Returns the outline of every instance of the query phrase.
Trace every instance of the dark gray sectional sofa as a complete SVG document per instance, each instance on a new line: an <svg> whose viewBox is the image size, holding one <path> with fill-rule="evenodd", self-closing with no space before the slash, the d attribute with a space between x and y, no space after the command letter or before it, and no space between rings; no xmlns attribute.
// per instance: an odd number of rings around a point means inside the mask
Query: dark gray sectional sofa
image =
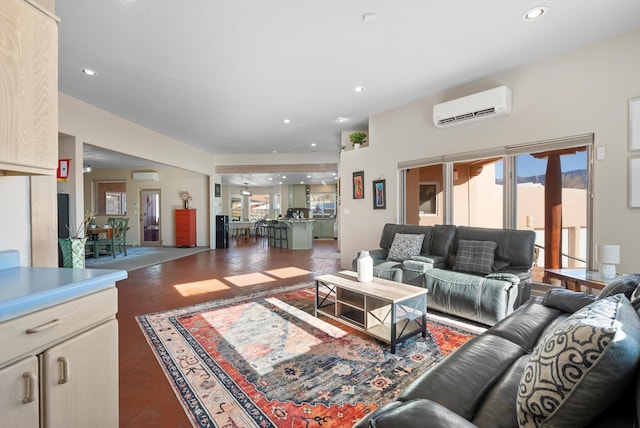
<svg viewBox="0 0 640 428"><path fill-rule="evenodd" d="M355 428L471 427L496 428L537 427L579 427L599 428L638 427L640 420L639 394L640 386L640 316L640 274L628 274L609 284L598 297L559 288L551 289L545 296L530 299L511 315L459 348L440 364L429 369L408 386L394 401L385 404L358 422Z"/></svg>
<svg viewBox="0 0 640 428"><path fill-rule="evenodd" d="M504 318L529 299L531 292L531 270L533 262L535 242L535 232L527 230L499 229L447 225L424 226L392 224L384 224L380 240L380 249L368 250L374 261L374 276L423 287L429 289L428 302L429 309L465 318L487 325L492 325ZM397 252L392 248L396 234L407 235L423 235L422 245L419 249L419 254L396 256ZM485 245L489 246L481 251L474 247ZM356 270L357 257L351 267ZM479 264L477 259L483 259Z"/></svg>

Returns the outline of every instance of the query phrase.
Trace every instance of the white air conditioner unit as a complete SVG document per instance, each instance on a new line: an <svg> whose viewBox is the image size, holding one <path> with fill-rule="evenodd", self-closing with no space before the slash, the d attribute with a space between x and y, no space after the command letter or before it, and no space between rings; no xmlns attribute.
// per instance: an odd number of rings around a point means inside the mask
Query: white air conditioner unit
<svg viewBox="0 0 640 428"><path fill-rule="evenodd" d="M133 172L133 181L152 182L158 182L159 180L159 173L155 172Z"/></svg>
<svg viewBox="0 0 640 428"><path fill-rule="evenodd" d="M495 88L433 106L433 121L435 126L442 128L455 126L461 124L495 117L510 114L512 107L512 94L511 89L505 86Z"/></svg>

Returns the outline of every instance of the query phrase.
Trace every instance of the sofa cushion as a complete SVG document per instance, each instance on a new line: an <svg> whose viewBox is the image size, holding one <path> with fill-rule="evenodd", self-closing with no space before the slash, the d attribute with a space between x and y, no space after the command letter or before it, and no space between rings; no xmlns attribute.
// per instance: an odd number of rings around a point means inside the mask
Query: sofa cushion
<svg viewBox="0 0 640 428"><path fill-rule="evenodd" d="M640 282L640 274L627 274L619 277L610 282L598 295L598 299L602 299L612 295L623 293L633 304L633 300L632 296Z"/></svg>
<svg viewBox="0 0 640 428"><path fill-rule="evenodd" d="M425 235L421 234L408 234L396 233L387 256L387 260L397 261L401 262L409 259L413 256L419 255L421 251L423 242Z"/></svg>
<svg viewBox="0 0 640 428"><path fill-rule="evenodd" d="M625 295L619 294L595 302L579 310L547 332L536 346L524 371L518 392L517 401L518 422L521 427L544 427L581 426L586 425L615 400L635 372L640 356L640 320Z"/></svg>
<svg viewBox="0 0 640 428"><path fill-rule="evenodd" d="M492 271L497 243L490 241L460 240L456 257L456 261L453 269L456 271L483 274L488 274Z"/></svg>

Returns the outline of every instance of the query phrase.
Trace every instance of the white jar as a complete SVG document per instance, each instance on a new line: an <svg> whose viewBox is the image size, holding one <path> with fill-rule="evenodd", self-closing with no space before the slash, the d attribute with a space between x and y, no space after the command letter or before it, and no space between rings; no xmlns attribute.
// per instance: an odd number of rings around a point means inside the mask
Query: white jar
<svg viewBox="0 0 640 428"><path fill-rule="evenodd" d="M371 282L373 279L373 260L370 255L368 251L361 251L357 260L357 277L359 282Z"/></svg>

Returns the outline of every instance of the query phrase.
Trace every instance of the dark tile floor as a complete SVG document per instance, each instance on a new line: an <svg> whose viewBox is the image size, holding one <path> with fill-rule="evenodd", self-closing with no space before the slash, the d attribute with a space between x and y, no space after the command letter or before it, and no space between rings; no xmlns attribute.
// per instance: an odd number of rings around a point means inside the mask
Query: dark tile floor
<svg viewBox="0 0 640 428"><path fill-rule="evenodd" d="M314 253L337 251L336 241L314 241L314 250L289 250L269 247L253 240L249 241L232 241L229 249L211 250L153 266L129 272L129 278L118 283L119 297L119 361L120 427L187 427L191 425L135 320L135 316L253 292L265 289L311 281L316 275L339 271L339 260L311 258Z"/></svg>

